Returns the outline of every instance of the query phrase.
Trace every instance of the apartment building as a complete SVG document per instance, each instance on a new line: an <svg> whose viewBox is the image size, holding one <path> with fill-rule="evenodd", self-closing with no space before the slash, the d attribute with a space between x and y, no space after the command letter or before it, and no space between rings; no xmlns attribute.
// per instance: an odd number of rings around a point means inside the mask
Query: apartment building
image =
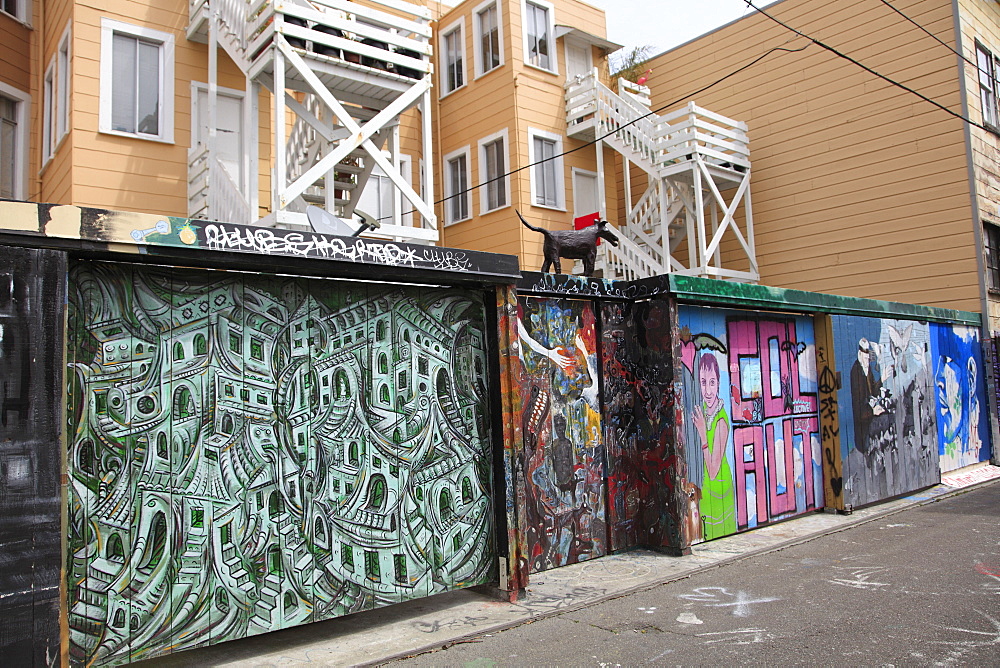
<svg viewBox="0 0 1000 668"><path fill-rule="evenodd" d="M666 105L726 76L723 81L698 94L699 101L719 112L745 121L753 138L753 217L760 282L769 285L988 312L990 331L1000 327L998 304L1000 231L1000 195L997 191L997 55L1000 51L1000 7L997 3L965 0L946 3L917 0L824 3L811 0L783 0L765 8L767 15L754 13L650 59L653 108ZM778 24L778 20L884 75L883 79ZM901 84L934 101L927 101L887 80Z"/></svg>

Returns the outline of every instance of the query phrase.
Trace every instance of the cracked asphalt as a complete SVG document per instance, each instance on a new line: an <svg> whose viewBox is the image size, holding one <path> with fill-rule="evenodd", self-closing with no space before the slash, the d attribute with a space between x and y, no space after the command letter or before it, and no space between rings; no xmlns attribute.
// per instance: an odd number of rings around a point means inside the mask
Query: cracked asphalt
<svg viewBox="0 0 1000 668"><path fill-rule="evenodd" d="M788 547L747 558L656 587L520 625L509 630L473 637L389 665L396 666L503 666L774 665L855 665L859 666L934 665L1000 665L1000 482L996 482Z"/></svg>

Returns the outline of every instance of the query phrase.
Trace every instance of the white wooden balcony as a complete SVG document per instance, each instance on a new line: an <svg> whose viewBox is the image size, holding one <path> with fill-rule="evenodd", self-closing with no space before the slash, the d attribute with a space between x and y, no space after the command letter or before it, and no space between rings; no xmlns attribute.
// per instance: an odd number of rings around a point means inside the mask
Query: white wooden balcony
<svg viewBox="0 0 1000 668"><path fill-rule="evenodd" d="M397 208L415 213L401 218L397 211L383 228L365 235L434 243L439 238L433 206L419 195L401 173L398 134L399 115L414 107L421 108L423 174L421 180L425 192L432 193L431 86L430 12L426 7L398 0L190 0L188 38L209 43L210 79L215 71L214 50L221 47L248 78L247 100L256 100L255 87L262 86L274 93L275 105L266 124L271 126L273 162L271 213L257 225L310 229L304 212L306 204L317 204L332 214L350 219L373 170L396 189ZM189 164L193 210L198 204L199 168L193 152ZM256 139L250 131L245 141L246 155L256 154ZM209 205L205 215L214 219L222 215ZM249 118L245 126L252 131L258 126L257 118ZM257 209L252 198L246 208ZM246 173L256 173L252 165Z"/></svg>
<svg viewBox="0 0 1000 668"><path fill-rule="evenodd" d="M650 111L649 89L619 79L619 94L599 82L596 72L566 82L566 132L572 137L608 145L648 174L648 188L636 204L629 203L629 218L618 227L624 242L617 248L602 244L600 254L606 277L629 278L671 273L749 281L760 279L755 256L749 193L750 167L747 125L691 103L662 117ZM722 267L721 244L728 237L740 267ZM743 206L743 220L737 223L736 212Z"/></svg>

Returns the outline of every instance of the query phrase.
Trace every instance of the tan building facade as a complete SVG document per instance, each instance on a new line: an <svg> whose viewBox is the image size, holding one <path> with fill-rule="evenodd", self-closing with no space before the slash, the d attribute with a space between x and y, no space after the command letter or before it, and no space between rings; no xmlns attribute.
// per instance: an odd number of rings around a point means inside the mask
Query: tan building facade
<svg viewBox="0 0 1000 668"><path fill-rule="evenodd" d="M752 14L660 55L649 63L656 74L650 81L654 107L669 104L761 57L762 61L697 95L700 103L748 123L753 151L753 205L757 254L763 284L840 294L982 311L989 294L981 236L998 218L996 133L963 122L957 116L984 123L977 69L952 50L975 62L977 43L989 45L992 55L1000 45L1000 13L994 3L911 0L892 3L913 23L883 4L856 2L821 3L810 0L783 0L764 9L771 16L863 63L877 72L938 102L951 114L789 31L763 14Z"/></svg>
<svg viewBox="0 0 1000 668"><path fill-rule="evenodd" d="M753 173L739 166L719 188L729 197L746 171L746 208L731 213L749 239L751 267L733 237L707 248L741 270L757 270L764 284L991 313L991 329L1000 329L1000 308L989 306L1000 283L1000 212L997 95L1000 7L970 0L903 0L892 5L942 41L943 45L882 3L782 0L765 11L944 106L951 114L811 43L760 14L752 14L650 60L650 109L664 115L689 103L693 92L724 78L695 97L699 106L737 121L725 137L751 137ZM599 131L581 132L567 104L567 87L595 72L594 81L612 88L606 59L618 46L607 40L604 12L580 0L467 0L452 8L415 4L412 11L393 10L390 2L350 3L367 22L415 16L411 35L392 46L380 74L405 97L407 52L421 64L412 81L430 82L422 103L416 94L377 137L379 148L426 205L422 215L378 164L349 156L326 174L334 188L293 188L302 225L306 205L326 202L332 212L376 207L378 216L423 231L413 237L421 242L516 254L526 270L540 267L542 236L521 226L514 211L548 229L569 229L576 217L597 212L624 229L640 212L654 178L609 138L592 145ZM305 80L286 84L288 104L279 110L267 82L222 44L213 55L204 29L195 29L195 4L161 3L138 12L135 3L113 2L99 8L67 0L52 3L6 0L0 15L0 101L5 133L4 197L183 216L196 215L193 193L208 187L193 174L194 157L206 140L213 107L221 161L231 160L234 185L244 196L252 222L275 214L274 177L296 149L304 157L297 173L305 172L336 145L309 149L300 110L314 97ZM259 31L281 32L301 56L323 53L318 7L332 13L344 2L334 0L280 13ZM695 237L677 238L664 222L657 242L684 255ZM338 59L352 60L344 44L365 44L361 32L339 43ZM351 113L371 118L377 110L359 97ZM111 87L114 79L131 77L132 88ZM273 137L278 124L285 128L281 151ZM973 64L979 57L993 68L984 74ZM318 113L321 122L337 128L336 120ZM310 18L299 29L294 12ZM663 195L661 216L673 208ZM659 273L677 268L664 260Z"/></svg>

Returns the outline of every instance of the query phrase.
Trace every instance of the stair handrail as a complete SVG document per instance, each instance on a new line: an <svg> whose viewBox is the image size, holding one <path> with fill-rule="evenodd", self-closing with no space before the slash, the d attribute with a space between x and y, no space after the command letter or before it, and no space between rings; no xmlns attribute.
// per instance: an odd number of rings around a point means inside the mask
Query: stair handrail
<svg viewBox="0 0 1000 668"><path fill-rule="evenodd" d="M632 239L626 230L610 224L619 239L619 245L615 247L610 244L602 244L599 248L599 257L603 258L606 267L613 269L612 274L626 280L634 280L653 276L662 273L663 263Z"/></svg>
<svg viewBox="0 0 1000 668"><path fill-rule="evenodd" d="M227 168L215 157L209 157L209 214L212 219L226 222L246 225L252 223L251 213L249 205L239 188L233 180Z"/></svg>

